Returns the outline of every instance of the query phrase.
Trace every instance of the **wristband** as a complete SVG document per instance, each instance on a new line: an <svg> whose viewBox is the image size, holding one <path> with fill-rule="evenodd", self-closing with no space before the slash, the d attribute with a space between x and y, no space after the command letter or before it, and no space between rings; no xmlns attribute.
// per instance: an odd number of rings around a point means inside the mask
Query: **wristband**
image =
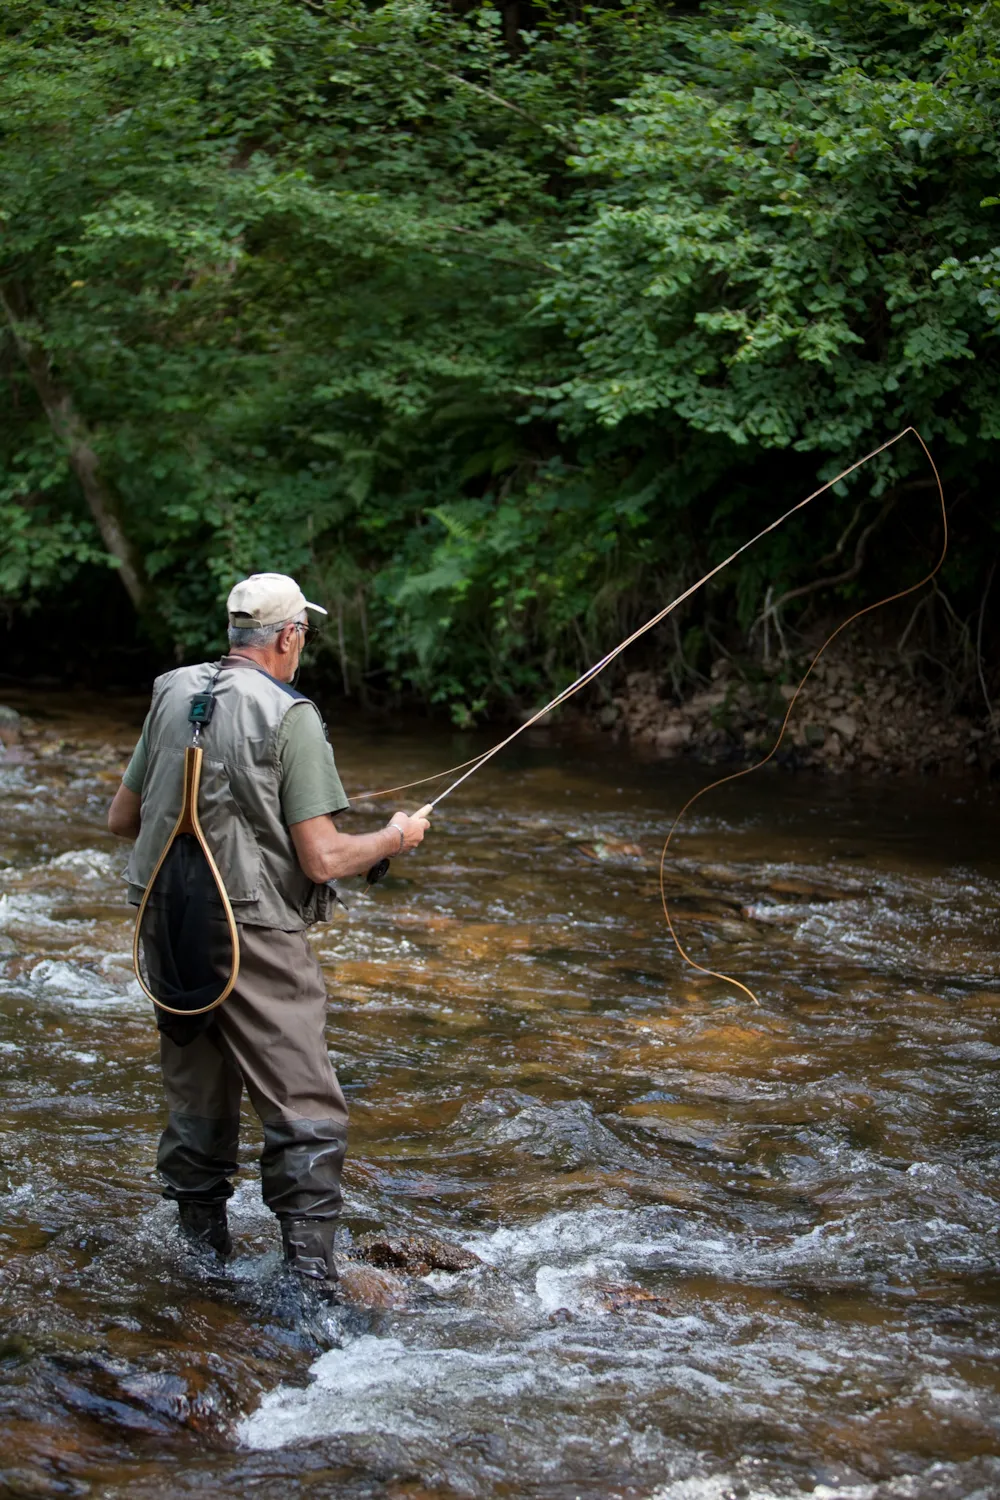
<svg viewBox="0 0 1000 1500"><path fill-rule="evenodd" d="M396 852L397 854L402 851L405 840L405 836L403 830L392 821L386 827L399 834L399 846Z"/></svg>

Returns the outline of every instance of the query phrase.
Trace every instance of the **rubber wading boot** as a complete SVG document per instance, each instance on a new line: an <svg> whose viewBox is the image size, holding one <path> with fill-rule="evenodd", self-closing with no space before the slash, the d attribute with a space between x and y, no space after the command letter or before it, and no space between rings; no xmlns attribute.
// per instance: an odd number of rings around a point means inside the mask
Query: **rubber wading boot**
<svg viewBox="0 0 1000 1500"><path fill-rule="evenodd" d="M338 1272L334 1258L334 1242L337 1226L337 1219L281 1217L281 1227L284 1258L290 1269L301 1278L303 1287L311 1290L323 1300L334 1301L337 1297Z"/></svg>
<svg viewBox="0 0 1000 1500"><path fill-rule="evenodd" d="M194 1248L214 1253L221 1260L225 1260L232 1254L232 1241L228 1226L226 1206L224 1202L207 1202L182 1200L178 1203L180 1232L185 1240Z"/></svg>

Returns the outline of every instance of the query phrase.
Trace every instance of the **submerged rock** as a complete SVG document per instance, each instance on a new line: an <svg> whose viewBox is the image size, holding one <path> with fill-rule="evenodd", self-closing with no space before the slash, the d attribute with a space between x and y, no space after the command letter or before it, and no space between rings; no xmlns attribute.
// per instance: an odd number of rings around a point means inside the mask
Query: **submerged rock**
<svg viewBox="0 0 1000 1500"><path fill-rule="evenodd" d="M411 1275L423 1276L434 1269L452 1273L472 1268L482 1264L478 1257L458 1246L430 1236L396 1236L381 1232L364 1235L358 1242L357 1250L358 1256L372 1266L399 1270Z"/></svg>
<svg viewBox="0 0 1000 1500"><path fill-rule="evenodd" d="M57 1476L49 1475L36 1468L19 1467L0 1470L0 1494L12 1497L36 1497L82 1497L91 1494L91 1487L88 1483L67 1476L61 1473Z"/></svg>
<svg viewBox="0 0 1000 1500"><path fill-rule="evenodd" d="M669 1316L674 1310L668 1299L635 1283L620 1284L607 1282L595 1282L595 1288L598 1293L601 1304L607 1311L618 1313L635 1310Z"/></svg>
<svg viewBox="0 0 1000 1500"><path fill-rule="evenodd" d="M431 1236L414 1235L396 1236L383 1231L370 1233L360 1238L352 1247L347 1257L339 1260L339 1290L345 1302L370 1309L388 1309L401 1307L406 1303L410 1290L408 1283L409 1278L425 1276L434 1270L457 1272L481 1265L479 1258L459 1247Z"/></svg>
<svg viewBox="0 0 1000 1500"><path fill-rule="evenodd" d="M581 843L577 845L579 852L586 858L600 862L640 859L645 857L643 848L638 844L611 839L607 839L588 843Z"/></svg>
<svg viewBox="0 0 1000 1500"><path fill-rule="evenodd" d="M339 1269L339 1290L345 1301L369 1308L392 1308L401 1306L406 1302L407 1288L402 1278L388 1271L353 1261L341 1261Z"/></svg>

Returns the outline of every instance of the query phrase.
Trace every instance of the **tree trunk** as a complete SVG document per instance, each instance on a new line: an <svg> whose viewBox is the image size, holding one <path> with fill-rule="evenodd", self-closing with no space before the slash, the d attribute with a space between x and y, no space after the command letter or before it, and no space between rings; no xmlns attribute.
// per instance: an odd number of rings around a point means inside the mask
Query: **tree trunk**
<svg viewBox="0 0 1000 1500"><path fill-rule="evenodd" d="M99 459L86 423L77 411L70 394L52 374L49 356L43 347L31 338L23 309L26 303L20 289L9 285L0 287L0 300L15 341L56 437L65 446L70 465L79 482L89 509L108 553L118 561L118 572L136 610L141 612L145 606L147 590L140 558L124 531L117 499L101 472Z"/></svg>
<svg viewBox="0 0 1000 1500"><path fill-rule="evenodd" d="M519 54L521 50L520 37L520 0L506 0L502 5L502 22L504 39L509 49L515 54Z"/></svg>

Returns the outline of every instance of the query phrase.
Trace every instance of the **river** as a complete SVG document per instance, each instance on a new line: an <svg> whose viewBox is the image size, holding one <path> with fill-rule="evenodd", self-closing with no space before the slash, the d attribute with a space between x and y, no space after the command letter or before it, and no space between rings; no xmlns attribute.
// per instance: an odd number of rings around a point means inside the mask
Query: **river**
<svg viewBox="0 0 1000 1500"><path fill-rule="evenodd" d="M19 760L0 762L0 1494L124 1497L517 1497L660 1500L953 1500L1000 1495L1000 997L995 948L1000 880L995 793L972 784L863 783L764 772L703 801L677 839L669 874L681 936L700 960L738 975L758 993L760 1006L679 964L660 912L655 865L672 812L707 773L674 761L642 760L616 744L534 732L440 807L423 849L399 862L373 897L313 936L330 985L328 1042L353 1110L346 1231L433 1235L473 1252L481 1265L408 1277L393 1306L351 1301L324 1318L298 1318L280 1272L277 1227L260 1205L255 1121L246 1120L230 1267L213 1271L185 1256L151 1170L162 1116L154 1026L130 973L130 920L119 880L124 850L104 829L105 810L141 718L141 707L48 695L12 699L40 728ZM347 789L399 782L465 758L479 742L411 725L389 731L350 721L331 730Z"/></svg>

